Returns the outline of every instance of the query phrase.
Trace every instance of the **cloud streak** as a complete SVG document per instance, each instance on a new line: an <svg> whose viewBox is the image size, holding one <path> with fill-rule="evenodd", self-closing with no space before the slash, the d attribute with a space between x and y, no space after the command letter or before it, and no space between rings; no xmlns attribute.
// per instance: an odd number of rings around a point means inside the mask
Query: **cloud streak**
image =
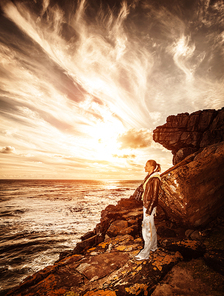
<svg viewBox="0 0 224 296"><path fill-rule="evenodd" d="M125 159L130 158L134 158L137 156L135 154L127 155L128 154L120 155L114 154L113 157L118 158L124 158Z"/></svg>
<svg viewBox="0 0 224 296"><path fill-rule="evenodd" d="M25 163L31 160L31 157L17 157L23 155L33 155L31 175L35 175L35 163L39 174L47 169L49 177L54 170L54 162L59 174L64 177L64 170L75 178L80 176L79 170L83 170L83 177L92 176L92 162L98 163L100 172L109 172L108 164L117 174L139 169L151 155L166 168L172 159L162 150L156 149L152 143L151 132L157 125L163 124L168 115L205 109L223 107L224 89L224 49L224 23L223 19L224 7L222 1L156 1L107 1L55 1L14 1L6 0L1 2L0 29L0 95L1 103L0 122L0 147L8 147L8 142L18 153L0 153L4 160L4 170L10 174L7 168L7 160L12 169L14 160L16 166L28 167ZM59 159L52 156L59 153L65 156ZM83 164L72 161L70 159L81 159ZM102 161L109 162L102 165Z"/></svg>

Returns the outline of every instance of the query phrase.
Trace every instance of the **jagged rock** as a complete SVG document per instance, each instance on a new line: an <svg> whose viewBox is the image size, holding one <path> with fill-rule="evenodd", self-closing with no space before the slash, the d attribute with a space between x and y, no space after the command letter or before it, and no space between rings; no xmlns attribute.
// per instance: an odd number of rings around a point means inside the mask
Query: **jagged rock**
<svg viewBox="0 0 224 296"><path fill-rule="evenodd" d="M116 207L115 205L110 205L105 208L106 209L102 211L100 223L97 224L94 233L99 234L101 234L104 238L106 234L110 236L113 235L111 229L115 226L117 222L115 221L121 220L125 221L125 225L122 226L123 230L121 230L123 234L130 234L137 235L138 230L141 226L142 214L142 202L137 201L133 199L122 199L117 203ZM107 233L109 226L110 228L109 233ZM133 227L128 229L123 229L128 227ZM114 226L112 226L113 222L115 222ZM117 233L115 234L114 235L117 235Z"/></svg>
<svg viewBox="0 0 224 296"><path fill-rule="evenodd" d="M90 231L86 233L82 236L81 237L80 239L83 241L90 238L91 237L92 237L96 234L95 231Z"/></svg>
<svg viewBox="0 0 224 296"><path fill-rule="evenodd" d="M215 228L215 224L213 224L214 229L209 232L205 230L210 236L206 238L206 251L203 242L183 239L182 236L178 237L179 231L175 224L156 217L156 225L159 229L163 229L158 237L159 248L155 252L151 252L149 260L137 261L134 258L143 247L143 241L141 237L141 231L135 236L128 234L119 235L111 237L105 236L101 236L102 242L96 243L95 236L90 236L90 232L82 237L86 239L80 243L86 245L86 247L80 249L81 254L73 254L79 251L77 247L73 250L73 253L58 261L52 266L50 266L28 278L19 286L9 292L7 296L37 296L48 295L73 296L108 295L115 296L150 295L167 273L172 272L172 268L184 259L188 260L202 256L205 254L210 254L210 259L215 244L217 244ZM115 217L127 218L123 222L126 230L138 225L138 219L141 214L140 209L133 208L127 212ZM112 208L114 213L122 211L120 205L118 205ZM85 249L89 243L93 238L95 245ZM166 230L170 230L170 235L176 236L167 238ZM223 228L222 219L219 225L219 230ZM218 248L223 249L223 240ZM123 199L121 207L125 207L125 202ZM113 216L111 224L116 224ZM127 199L127 205L130 205L130 199ZM91 234L97 233L94 229ZM183 275L188 273L182 270ZM134 221L132 226L129 221ZM104 212L104 218L108 216ZM178 289L182 288L178 283ZM122 223L118 219L118 224ZM182 231L184 237L184 228ZM164 287L163 281L161 287Z"/></svg>
<svg viewBox="0 0 224 296"><path fill-rule="evenodd" d="M157 215L155 221L158 228L158 248L155 252L151 252L149 260L137 261L133 258L143 248L143 241L141 235L142 203L132 199L121 199L116 206L110 204L101 214L101 219L94 230L84 235L72 251L63 253L60 258L54 265L50 266L28 278L19 286L9 292L7 296L40 296L44 295L77 296L105 295L112 296L151 295L152 291L155 295L172 295L177 292L181 295L194 292L204 294L209 290L210 295L222 295L223 290L217 289L213 292L198 281L192 281L193 273L188 277L188 266L181 265L181 260L187 260L191 265L198 264L202 268L198 262L202 260L219 273L223 273L223 248L224 240L220 236L224 228L222 218L218 226L213 223L209 229L201 229L216 217L222 211L224 204L224 142L217 143L202 149L211 135L215 135L212 140L222 139L222 132L224 116L222 111L209 110L196 112L192 115L187 114L169 117L167 121L170 134L165 130L166 144L173 149L178 157L194 152L169 170L162 174L162 178ZM214 278L210 268L207 279L215 279L221 285L223 281L216 272ZM180 143L187 143L192 146L177 148ZM183 285L183 277L187 278L187 284ZM183 276L174 280L175 275ZM191 289L190 285L195 284L195 289ZM200 226L200 232L194 228ZM176 286L176 290L173 289L173 282ZM208 272L208 267L204 264L205 268ZM170 136L175 131L173 138ZM168 277L163 278L168 272ZM203 137L199 136L203 132Z"/></svg>
<svg viewBox="0 0 224 296"><path fill-rule="evenodd" d="M90 237L87 239L77 243L76 247L75 248L72 253L76 253L81 254L83 253L88 249L100 242L104 240L103 239L102 236L98 235L97 235Z"/></svg>
<svg viewBox="0 0 224 296"><path fill-rule="evenodd" d="M117 220L113 222L110 226L107 231L107 233L110 237L119 235L120 233L121 235L122 230L128 227L128 222L124 220Z"/></svg>
<svg viewBox="0 0 224 296"><path fill-rule="evenodd" d="M187 240L164 239L166 240L161 241L161 246L168 250L175 252L177 251L180 252L184 259L187 260L194 258L202 257L205 253L205 247L201 242L193 240L185 239Z"/></svg>
<svg viewBox="0 0 224 296"><path fill-rule="evenodd" d="M83 274L89 281L95 281L99 279L103 278L109 275L116 270L121 268L124 264L125 265L129 258L129 256L127 253L117 252L113 252L109 253L105 253L94 256L92 256L85 258L82 262L76 269L79 273Z"/></svg>
<svg viewBox="0 0 224 296"><path fill-rule="evenodd" d="M223 295L224 291L223 278L220 274L215 272L209 268L205 265L203 259L199 258L200 259L194 259L187 263L182 261L175 266L165 277L155 289L151 295L152 296L159 296L164 295L169 296L178 295L176 296L187 295L217 295Z"/></svg>
<svg viewBox="0 0 224 296"><path fill-rule="evenodd" d="M169 218L179 224L182 224L189 228L202 227L204 226L217 217L224 207L224 141L216 144L208 146L198 153L193 154L167 171L162 175L161 190L159 196L159 203Z"/></svg>
<svg viewBox="0 0 224 296"><path fill-rule="evenodd" d="M184 159L189 155L193 154L194 153L199 150L196 148L190 147L187 147L179 149L175 155L174 155L173 159L173 163L176 164L183 160Z"/></svg>
<svg viewBox="0 0 224 296"><path fill-rule="evenodd" d="M158 250L151 255L150 260L140 261L134 260L134 256L138 253L142 246L142 241L140 238L136 239L129 235L110 238L95 247L88 250L85 255L73 255L60 261L53 266L48 267L45 271L39 272L34 276L27 279L18 287L7 294L17 296L31 295L35 296L50 295L94 295L89 292L94 290L95 295L107 295L106 292L111 293L115 290L117 296L133 295L133 290L136 294L143 293L148 294L163 276L177 263L182 260L182 256L177 252L167 252L162 250Z"/></svg>
<svg viewBox="0 0 224 296"><path fill-rule="evenodd" d="M185 235L188 239L192 233L195 231L191 229L189 229L185 231Z"/></svg>
<svg viewBox="0 0 224 296"><path fill-rule="evenodd" d="M187 231L186 229L185 235L187 238L191 238L193 240L202 240L203 238L202 234L199 230L195 230L189 229Z"/></svg>
<svg viewBox="0 0 224 296"><path fill-rule="evenodd" d="M162 126L157 127L153 132L153 137L154 141L160 143L166 148L172 151L173 155L174 155L173 160L174 165L181 161L189 155L205 147L219 142L224 141L224 108L217 111L212 109L208 110L198 111L191 114L185 113L169 116L166 123Z"/></svg>

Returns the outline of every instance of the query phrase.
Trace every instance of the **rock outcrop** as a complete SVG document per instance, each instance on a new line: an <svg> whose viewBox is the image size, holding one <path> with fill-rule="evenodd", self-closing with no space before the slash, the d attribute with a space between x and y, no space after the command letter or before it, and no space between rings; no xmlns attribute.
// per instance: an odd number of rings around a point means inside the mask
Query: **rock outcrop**
<svg viewBox="0 0 224 296"><path fill-rule="evenodd" d="M158 142L171 151L172 149L174 166L164 173L162 177L162 184L160 194L160 204L166 213L168 218L180 224L183 224L188 227L203 227L215 218L224 208L224 108L217 110L208 110L198 111L191 114L185 113L174 116L169 116L165 125L155 128L153 137L156 142Z"/></svg>
<svg viewBox="0 0 224 296"><path fill-rule="evenodd" d="M163 174L162 175L162 184L159 199L159 203L165 211L168 218L179 224L182 224L190 228L203 227L216 218L224 208L224 141L204 148L201 152L197 152L189 156L181 162L174 166Z"/></svg>
<svg viewBox="0 0 224 296"><path fill-rule="evenodd" d="M153 137L154 141L159 143L169 150L171 150L173 155L174 155L173 160L174 165L181 161L189 155L208 146L219 142L224 141L224 108L217 111L213 109L194 112L193 114L185 113L179 114L175 116L174 115L167 117L167 122L163 125L156 128L153 132Z"/></svg>
<svg viewBox="0 0 224 296"><path fill-rule="evenodd" d="M202 294L208 288L206 281L215 283L209 295L223 295L223 279L221 275L223 271L223 257L222 252L224 245L224 240L220 241L218 245L214 247L213 241L216 236L216 231L219 226L219 232L224 230L224 219L222 218L207 230L199 234L196 241L189 236L190 231L166 220L162 209L159 207L156 223L158 235L158 249L150 254L150 260L137 261L133 258L143 246L140 227L142 216L142 203L131 199L123 199L115 206L109 206L101 213L101 221L92 232L87 233L79 244L68 254L63 253L60 258L53 266L49 266L29 277L19 286L8 292L7 296L40 296L44 295L77 296L100 296L105 295L109 296L144 295L163 295L159 293L168 286L170 292L173 288L172 283L176 281L179 291L187 291L192 283L197 283L197 293ZM205 257L208 264L206 271L206 277L199 282L193 279L192 273L185 277L189 270L195 270L193 266ZM101 243L97 242L96 237L101 237ZM219 257L215 257L218 251Z"/></svg>
<svg viewBox="0 0 224 296"><path fill-rule="evenodd" d="M223 279L224 273L224 218L222 214L224 207L224 140L223 136L224 108L218 111L209 110L169 117L165 127L159 127L154 134L155 138L167 148L172 150L175 155L180 155L182 150L184 158L171 168L161 175L162 179L159 195L159 202L155 221L158 237L158 248L155 252L151 252L149 260L141 261L136 261L134 257L144 245L141 235L142 211L142 203L131 198L127 199L121 199L116 205L110 205L102 211L100 223L91 231L82 236L80 241L73 250L61 253L58 261L52 266L47 267L28 278L19 286L8 292L7 296L40 296L44 295L81 296L95 296L158 295L224 295Z"/></svg>
<svg viewBox="0 0 224 296"><path fill-rule="evenodd" d="M76 245L75 249L67 253L62 253L60 259L52 266L48 267L28 278L18 287L8 293L7 295L19 296L26 295L32 296L45 295L57 295L72 296L83 295L87 296L94 295L135 295L141 293L147 295L169 270L183 258L178 249L173 252L172 248L168 251L164 248L153 252L150 260L144 261L136 261L134 257L144 245L141 236L142 206L142 202L138 202L132 199L121 199L116 206L109 205L101 214L101 222L96 225L95 229L82 237L82 241ZM164 218L162 211L159 220ZM192 248L198 248L198 246Z"/></svg>

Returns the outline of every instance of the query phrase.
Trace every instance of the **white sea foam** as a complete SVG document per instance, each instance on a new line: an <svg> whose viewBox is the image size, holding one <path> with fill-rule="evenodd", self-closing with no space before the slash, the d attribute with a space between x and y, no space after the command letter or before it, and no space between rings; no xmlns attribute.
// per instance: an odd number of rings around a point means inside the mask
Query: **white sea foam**
<svg viewBox="0 0 224 296"><path fill-rule="evenodd" d="M0 236L1 240L0 247L0 271L3 275L0 290L11 288L17 284L25 277L51 264L59 258L59 253L66 250L73 249L83 234L94 229L95 225L100 221L101 211L109 204L116 204L119 199L129 197L141 181L104 181L54 180L1 180L0 183Z"/></svg>

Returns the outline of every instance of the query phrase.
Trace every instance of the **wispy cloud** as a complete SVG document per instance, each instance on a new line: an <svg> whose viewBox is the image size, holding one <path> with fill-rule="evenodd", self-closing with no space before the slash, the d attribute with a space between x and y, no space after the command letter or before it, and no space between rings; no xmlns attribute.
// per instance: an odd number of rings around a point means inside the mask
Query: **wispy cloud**
<svg viewBox="0 0 224 296"><path fill-rule="evenodd" d="M17 153L1 153L4 169L9 175L14 163L15 170L19 172L19 166L26 169L30 166L30 174L35 176L35 167L39 175L45 171L49 177L57 166L58 174L84 177L93 175L94 167L102 174L111 172L113 176L129 172L141 170L148 157L161 161L164 168L170 161L170 153L156 147L152 142L151 131L158 125L163 124L168 115L211 108L223 108L224 87L224 49L223 20L224 6L222 0L208 1L160 1L156 3L145 0L141 1L65 1L14 1L6 0L1 2L0 49L0 102L1 106L0 115L1 124L0 141L1 149L12 146ZM55 157L58 153L64 157ZM132 149L137 149L133 154Z"/></svg>

